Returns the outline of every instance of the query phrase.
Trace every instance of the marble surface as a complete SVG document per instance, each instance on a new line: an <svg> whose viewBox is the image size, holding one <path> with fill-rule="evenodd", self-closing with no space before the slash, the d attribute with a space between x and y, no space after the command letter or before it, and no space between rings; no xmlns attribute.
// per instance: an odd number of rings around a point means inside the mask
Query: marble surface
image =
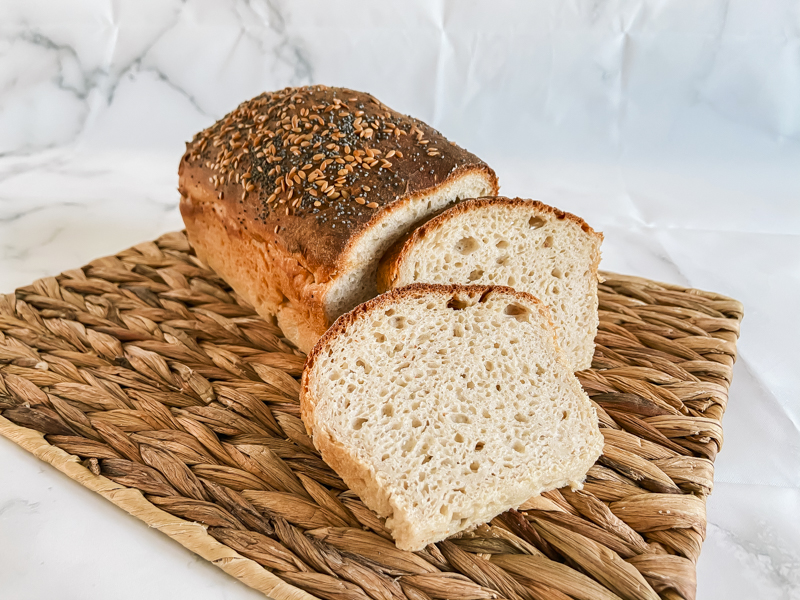
<svg viewBox="0 0 800 600"><path fill-rule="evenodd" d="M800 599L800 316L800 4L787 0L634 1L508 2L409 2L121 1L7 1L0 4L0 290L5 291L180 227L176 172L184 141L242 101L263 90L314 81L369 90L391 106L425 119L495 167L505 194L533 197L579 214L605 233L603 268L721 292L743 301L746 313L725 424L726 443L716 463L716 487L708 503L708 536L698 566L698 599ZM5 440L0 438L0 600L141 598L246 599L260 596Z"/></svg>

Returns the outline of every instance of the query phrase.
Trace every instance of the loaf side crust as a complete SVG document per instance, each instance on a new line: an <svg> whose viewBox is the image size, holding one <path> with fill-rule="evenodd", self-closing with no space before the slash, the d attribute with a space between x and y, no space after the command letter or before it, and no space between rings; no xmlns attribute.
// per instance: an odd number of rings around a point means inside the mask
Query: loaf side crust
<svg viewBox="0 0 800 600"><path fill-rule="evenodd" d="M265 318L276 317L279 325L288 339L304 352L309 351L338 315L330 309L329 294L336 287L340 289L347 283L346 279L358 266L360 256L365 252L357 246L369 231L382 231L385 222L394 219L397 212L418 210L433 194L448 194L448 190L470 177L485 176L490 186L497 183L483 167L468 167L458 171L447 180L427 190L406 196L375 214L363 229L349 240L347 250L339 259L347 266L338 270L328 280L321 280L308 268L305 254L289 250L279 232L248 228L228 205L218 201L212 189L202 186L191 186L186 190L190 195L181 197L180 208L189 239L200 258L220 275ZM419 223L411 223L411 230ZM371 289L366 295L374 296Z"/></svg>

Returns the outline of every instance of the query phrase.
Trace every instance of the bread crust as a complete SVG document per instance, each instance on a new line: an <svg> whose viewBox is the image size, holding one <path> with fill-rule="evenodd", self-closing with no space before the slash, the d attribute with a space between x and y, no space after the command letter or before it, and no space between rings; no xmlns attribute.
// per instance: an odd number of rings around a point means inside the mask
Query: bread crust
<svg viewBox="0 0 800 600"><path fill-rule="evenodd" d="M434 217L396 242L384 256L379 265L377 273L377 282L379 293L391 289L396 285L402 265L418 242L451 219L471 212L489 208L500 210L512 210L520 207L542 213L553 215L558 219L571 221L577 225L585 232L595 238L597 242L591 269L592 276L597 278L600 260L599 247L603 240L603 232L597 232L582 219L575 215L545 204L539 201L497 196L466 200Z"/></svg>
<svg viewBox="0 0 800 600"><path fill-rule="evenodd" d="M323 312L315 297L320 295L319 286L308 282L308 272L290 255L280 252L278 248L248 235L212 203L191 203L182 197L181 208L189 240L199 258L216 272L222 274L237 294L251 302L259 314L269 320L275 319L286 337L304 351L308 351L327 327Z"/></svg>
<svg viewBox="0 0 800 600"><path fill-rule="evenodd" d="M262 315L297 314L306 316L295 324L284 318L287 336L302 349L308 350L338 314L330 314L327 296L336 281L346 277L363 260L358 249L370 233L384 227L399 211L411 209L430 195L469 176L479 175L495 193L498 184L494 171L474 155L446 140L440 133L420 121L393 111L370 95L341 88L310 86L263 94L243 104L189 142L179 168L181 210L189 237L203 259L226 279L240 281L241 292ZM218 248L204 240L215 214L223 225L215 241L225 240L239 252L256 246L262 248L259 259L262 282L244 283L248 274L225 269L236 261L217 259ZM370 124L368 137L365 133L364 124ZM294 337L292 330L306 332Z"/></svg>

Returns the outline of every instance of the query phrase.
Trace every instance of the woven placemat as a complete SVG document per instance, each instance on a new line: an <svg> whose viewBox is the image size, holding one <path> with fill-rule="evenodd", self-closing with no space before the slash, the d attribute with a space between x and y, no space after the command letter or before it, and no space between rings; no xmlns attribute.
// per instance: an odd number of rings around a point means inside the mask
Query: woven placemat
<svg viewBox="0 0 800 600"><path fill-rule="evenodd" d="M421 600L432 598L535 600L694 599L695 566L705 534L705 499L713 485L713 461L722 443L721 420L726 404L742 311L741 303L716 294L607 273L600 289L600 325L593 368L578 375L596 405L606 444L582 491L559 490L545 494L479 528L416 553L398 550L379 520L318 456L299 418L298 381L305 358L193 254L184 233L172 233L0 297L0 433L252 587L278 600L318 597L333 600Z"/></svg>

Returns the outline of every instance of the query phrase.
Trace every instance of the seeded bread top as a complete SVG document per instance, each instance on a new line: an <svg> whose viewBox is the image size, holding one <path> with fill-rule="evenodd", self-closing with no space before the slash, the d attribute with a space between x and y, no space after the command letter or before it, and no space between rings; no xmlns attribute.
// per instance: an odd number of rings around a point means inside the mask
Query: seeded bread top
<svg viewBox="0 0 800 600"><path fill-rule="evenodd" d="M260 239L279 244L315 275L316 281L325 281L334 273L352 241L406 201L464 173L477 170L483 171L496 187L495 173L478 158L445 139L440 133L420 121L393 111L369 94L325 86L307 86L266 93L244 103L189 142L180 166L180 192L195 201L220 203L239 228Z"/></svg>

